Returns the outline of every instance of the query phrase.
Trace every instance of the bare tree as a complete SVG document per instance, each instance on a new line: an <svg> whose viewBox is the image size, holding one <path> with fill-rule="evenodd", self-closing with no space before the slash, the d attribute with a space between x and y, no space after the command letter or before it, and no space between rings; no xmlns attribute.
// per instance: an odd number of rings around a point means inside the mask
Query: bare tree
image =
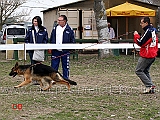
<svg viewBox="0 0 160 120"><path fill-rule="evenodd" d="M29 15L31 13L23 10L22 11L18 13L14 13L16 10L17 9L23 4L27 2L27 0L0 0L0 29L2 29L3 24L6 24L4 23L8 20L6 19L12 18L17 21L19 20L22 21L21 19L24 19L24 17Z"/></svg>
<svg viewBox="0 0 160 120"><path fill-rule="evenodd" d="M29 16L31 12L31 8L30 10L26 8L27 9L23 9L19 12L15 12L11 15L15 18L13 19L16 19L17 23L18 22L30 21L30 17Z"/></svg>
<svg viewBox="0 0 160 120"><path fill-rule="evenodd" d="M160 0L136 0L134 1L138 1L150 4L156 5L160 6Z"/></svg>
<svg viewBox="0 0 160 120"><path fill-rule="evenodd" d="M109 43L110 43L109 38L108 28L107 23L107 19L105 5L103 0L94 0L94 10L96 22L96 26L98 34L98 38L99 42L104 44ZM107 57L112 53L111 50L107 49L101 49L100 52L99 56L100 58Z"/></svg>

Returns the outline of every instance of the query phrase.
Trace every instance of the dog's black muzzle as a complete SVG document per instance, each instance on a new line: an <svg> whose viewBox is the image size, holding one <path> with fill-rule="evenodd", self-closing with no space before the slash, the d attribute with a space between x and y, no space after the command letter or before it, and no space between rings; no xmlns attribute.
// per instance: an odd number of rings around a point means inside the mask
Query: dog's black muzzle
<svg viewBox="0 0 160 120"><path fill-rule="evenodd" d="M16 72L10 72L9 75L14 77L19 73Z"/></svg>

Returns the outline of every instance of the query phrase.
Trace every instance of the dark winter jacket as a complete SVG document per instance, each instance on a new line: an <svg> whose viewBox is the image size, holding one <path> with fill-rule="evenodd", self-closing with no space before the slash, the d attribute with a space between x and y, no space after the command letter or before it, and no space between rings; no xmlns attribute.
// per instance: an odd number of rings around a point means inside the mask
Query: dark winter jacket
<svg viewBox="0 0 160 120"><path fill-rule="evenodd" d="M43 27L39 28L39 30L36 34L36 31L33 25L32 28L29 29L25 38L25 43L35 43L33 41L32 30L34 30L35 39L36 43L48 43L48 33L45 27L41 26Z"/></svg>
<svg viewBox="0 0 160 120"><path fill-rule="evenodd" d="M74 32L72 28L67 24L65 30L64 28L63 37L62 44L66 44L69 43L67 44L75 43L75 41ZM56 44L56 29L58 25L56 25L53 29L51 33L50 42L52 44ZM65 51L67 51L66 49Z"/></svg>

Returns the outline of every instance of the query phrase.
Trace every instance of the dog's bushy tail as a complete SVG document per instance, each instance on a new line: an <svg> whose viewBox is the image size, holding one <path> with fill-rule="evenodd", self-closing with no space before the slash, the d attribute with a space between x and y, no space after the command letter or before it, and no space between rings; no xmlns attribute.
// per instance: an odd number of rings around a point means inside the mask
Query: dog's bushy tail
<svg viewBox="0 0 160 120"><path fill-rule="evenodd" d="M64 79L67 81L72 85L77 85L77 83L76 82L69 79Z"/></svg>
<svg viewBox="0 0 160 120"><path fill-rule="evenodd" d="M76 82L69 79L64 78L61 74L57 71L62 78L70 83L70 85L77 85L77 83Z"/></svg>

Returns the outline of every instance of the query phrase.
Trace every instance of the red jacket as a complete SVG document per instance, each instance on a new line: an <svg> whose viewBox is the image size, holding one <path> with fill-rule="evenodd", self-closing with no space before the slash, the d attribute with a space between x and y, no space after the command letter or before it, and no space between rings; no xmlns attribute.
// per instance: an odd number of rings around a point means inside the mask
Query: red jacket
<svg viewBox="0 0 160 120"><path fill-rule="evenodd" d="M150 26L147 26L144 28L145 32L143 36L141 38L139 34L135 34L134 37L134 41L137 45L141 47L140 49L140 53L139 53L141 57L148 58L153 58L157 56L158 46L158 38L156 34L155 28L154 28L149 25Z"/></svg>

